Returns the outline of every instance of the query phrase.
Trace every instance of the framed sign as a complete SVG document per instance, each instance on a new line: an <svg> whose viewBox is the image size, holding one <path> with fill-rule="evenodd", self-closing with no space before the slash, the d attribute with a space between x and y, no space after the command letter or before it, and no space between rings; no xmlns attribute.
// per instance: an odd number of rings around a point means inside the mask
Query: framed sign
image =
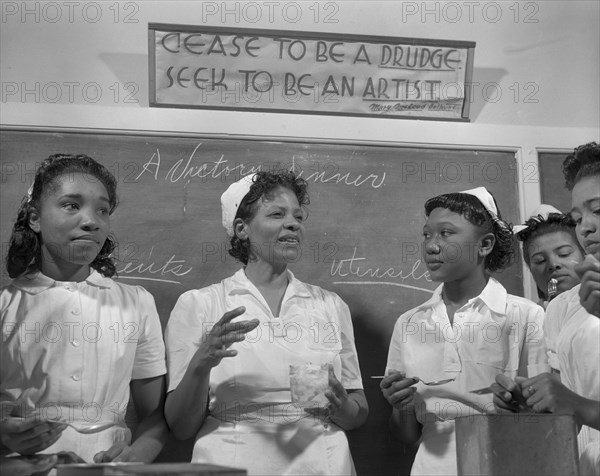
<svg viewBox="0 0 600 476"><path fill-rule="evenodd" d="M321 114L440 120L468 121L475 42L470 42L267 30L261 29L242 29L149 23L149 53L150 107L198 108L312 114Z"/></svg>

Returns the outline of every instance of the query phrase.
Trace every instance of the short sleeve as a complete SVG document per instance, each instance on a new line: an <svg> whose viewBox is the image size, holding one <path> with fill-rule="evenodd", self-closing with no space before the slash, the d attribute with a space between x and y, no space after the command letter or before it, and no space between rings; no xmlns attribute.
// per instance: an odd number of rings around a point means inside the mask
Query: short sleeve
<svg viewBox="0 0 600 476"><path fill-rule="evenodd" d="M341 338L342 348L340 352L340 357L342 364L342 374L341 382L345 389L363 389L363 386L358 357L355 344L353 328L350 311L348 306L339 296L335 295L334 300L334 305L339 321L341 332Z"/></svg>
<svg viewBox="0 0 600 476"><path fill-rule="evenodd" d="M403 328L402 324L406 319L406 315L402 315L397 320L394 326L388 352L388 358L385 371L386 376L391 370L395 370L399 371L405 369L405 364L402 357L402 349L401 344L402 340L401 329Z"/></svg>
<svg viewBox="0 0 600 476"><path fill-rule="evenodd" d="M148 291L141 287L136 287L138 295L138 307L140 314L140 319L141 327L137 344L132 375L133 380L149 378L160 376L166 374L165 353L165 349L160 320L156 308L154 298Z"/></svg>
<svg viewBox="0 0 600 476"><path fill-rule="evenodd" d="M210 316L210 293L207 288L199 290L192 290L181 295L171 313L165 332L165 338L167 353L168 379L168 392L176 389L182 379L193 356L198 348L206 329L207 316Z"/></svg>
<svg viewBox="0 0 600 476"><path fill-rule="evenodd" d="M547 347L544 335L544 322L545 318L544 311L540 306L532 303L526 310L525 338L520 363L519 375L530 378L541 373L551 371L548 364Z"/></svg>

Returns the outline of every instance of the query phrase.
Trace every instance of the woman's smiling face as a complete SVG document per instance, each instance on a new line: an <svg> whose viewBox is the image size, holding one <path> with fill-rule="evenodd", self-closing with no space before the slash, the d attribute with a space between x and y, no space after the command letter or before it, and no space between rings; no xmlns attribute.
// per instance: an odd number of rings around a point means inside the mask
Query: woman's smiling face
<svg viewBox="0 0 600 476"><path fill-rule="evenodd" d="M254 217L243 227L243 233L246 233L251 245L250 260L257 260L272 263L285 263L297 261L301 252L300 248L304 235L304 221L306 217L306 212L299 204L298 200L293 191L285 187L277 187L268 197L264 197L259 200Z"/></svg>

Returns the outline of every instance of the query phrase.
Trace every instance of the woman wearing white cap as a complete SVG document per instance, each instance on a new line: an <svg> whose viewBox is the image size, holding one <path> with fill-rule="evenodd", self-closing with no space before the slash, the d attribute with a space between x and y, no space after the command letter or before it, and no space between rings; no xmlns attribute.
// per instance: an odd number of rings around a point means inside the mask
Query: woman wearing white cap
<svg viewBox="0 0 600 476"><path fill-rule="evenodd" d="M538 290L539 304L546 308L549 301L561 293L579 284L580 279L575 270L575 265L584 260L584 252L577 239L575 230L576 222L569 216L564 214L550 205L542 204L534 212L524 225L514 226L516 236L523 244L523 257L530 270Z"/></svg>
<svg viewBox="0 0 600 476"><path fill-rule="evenodd" d="M457 475L458 467L454 425L456 418L494 412L493 397L487 390L498 374L505 374L511 377L535 375L548 369L546 353L542 331L543 309L526 299L508 294L506 290L490 273L506 268L512 258L513 234L509 225L502 220L493 197L483 186L467 191L442 195L429 199L425 204L426 222L423 228L423 255L432 280L442 283L428 301L400 316L395 325L390 345L385 377L380 384L383 395L393 408L390 426L395 436L405 444L419 444L411 475Z"/></svg>
<svg viewBox="0 0 600 476"><path fill-rule="evenodd" d="M561 375L545 373L526 380L513 381L499 375L494 386L495 396L494 402L501 408L510 409L507 403L515 393L521 393L526 399L527 406L538 412L573 415L581 429L578 436L578 447L580 455L579 475L600 475L600 374L598 366L600 357L600 144L592 142L579 146L565 158L562 167L567 189L571 191L572 208L569 215L575 220L577 237L586 254L586 258L575 267L582 283L560 295L549 303L544 324L544 331L547 341L551 366Z"/></svg>
<svg viewBox="0 0 600 476"><path fill-rule="evenodd" d="M356 428L366 420L368 408L364 395L349 310L346 304L335 294L300 281L287 269L288 262L296 260L302 243L308 198L305 181L288 172L260 172L232 184L222 196L223 224L231 238L231 254L245 266L229 278L206 288L190 291L181 296L170 317L166 333L168 354L169 390L165 410L167 420L176 437L184 439L196 436L192 461L246 468L249 474L354 474L354 468L344 430ZM292 403L290 387L290 364L310 363L329 370L322 406L315 405L310 413ZM242 314L243 320L231 321Z"/></svg>

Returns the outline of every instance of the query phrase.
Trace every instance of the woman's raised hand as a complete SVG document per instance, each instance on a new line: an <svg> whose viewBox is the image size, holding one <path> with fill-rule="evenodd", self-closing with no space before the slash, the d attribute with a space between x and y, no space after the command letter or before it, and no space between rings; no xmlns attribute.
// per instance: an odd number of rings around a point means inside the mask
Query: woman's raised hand
<svg viewBox="0 0 600 476"><path fill-rule="evenodd" d="M252 331L259 325L260 321L256 319L234 322L230 322L235 318L241 315L245 312L245 307L242 306L230 311L226 312L210 331L202 336L202 341L196 354L195 358L199 360L200 365L204 364L213 367L217 366L223 358L232 357L237 355L237 351L229 348L234 343L243 341L247 333Z"/></svg>

